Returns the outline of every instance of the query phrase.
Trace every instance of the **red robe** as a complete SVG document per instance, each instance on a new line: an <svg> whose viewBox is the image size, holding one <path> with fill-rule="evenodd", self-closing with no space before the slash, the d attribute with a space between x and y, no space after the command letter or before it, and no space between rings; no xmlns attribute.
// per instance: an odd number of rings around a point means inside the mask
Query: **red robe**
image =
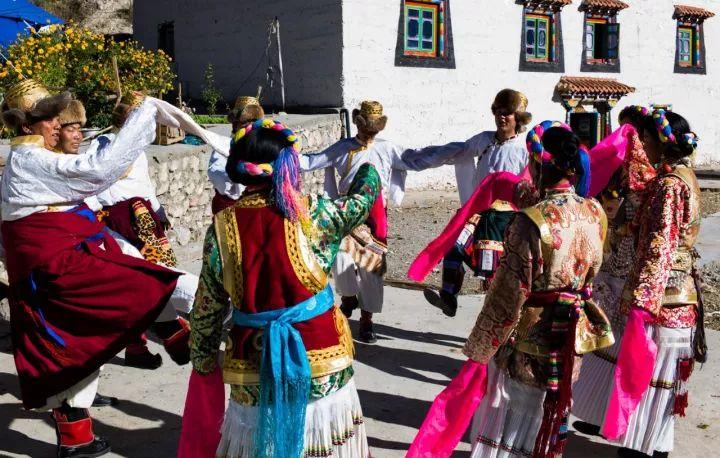
<svg viewBox="0 0 720 458"><path fill-rule="evenodd" d="M106 233L104 225L74 212L38 213L13 221L3 221L2 233L7 253L7 266L10 284L11 325L15 362L20 381L23 404L27 409L45 406L47 398L66 390L90 375L140 335L159 315L174 290L179 273L123 254L115 241ZM80 210L87 215L92 213L84 205Z"/></svg>

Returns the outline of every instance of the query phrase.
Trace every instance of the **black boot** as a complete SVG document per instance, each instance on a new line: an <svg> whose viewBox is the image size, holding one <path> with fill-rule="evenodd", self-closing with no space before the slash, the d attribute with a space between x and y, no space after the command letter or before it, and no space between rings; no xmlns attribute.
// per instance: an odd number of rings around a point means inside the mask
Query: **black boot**
<svg viewBox="0 0 720 458"><path fill-rule="evenodd" d="M349 319L355 309L359 307L359 302L356 296L341 296L341 303L340 308L343 314Z"/></svg>
<svg viewBox="0 0 720 458"><path fill-rule="evenodd" d="M438 292L431 288L425 288L423 291L425 299L432 305L442 310L445 315L449 317L455 317L457 310L457 298L453 295L444 291Z"/></svg>
<svg viewBox="0 0 720 458"><path fill-rule="evenodd" d="M361 342L368 344L373 344L377 342L377 337L374 331L373 326L372 317L372 313L364 311L361 311L361 318L359 324L359 335L358 337Z"/></svg>
<svg viewBox="0 0 720 458"><path fill-rule="evenodd" d="M118 404L119 402L118 398L114 397L106 396L96 393L95 397L92 404L92 407L105 407L114 406Z"/></svg>
<svg viewBox="0 0 720 458"><path fill-rule="evenodd" d="M61 407L53 410L52 417L56 427L57 443L57 458L89 458L98 457L110 452L111 448L108 441L94 436L92 425L92 421L87 410L83 409L72 408L65 404Z"/></svg>
<svg viewBox="0 0 720 458"><path fill-rule="evenodd" d="M131 344L126 348L124 365L128 367L134 367L136 368L153 370L159 368L162 364L162 359L161 355L150 352L146 345L142 346L139 344Z"/></svg>

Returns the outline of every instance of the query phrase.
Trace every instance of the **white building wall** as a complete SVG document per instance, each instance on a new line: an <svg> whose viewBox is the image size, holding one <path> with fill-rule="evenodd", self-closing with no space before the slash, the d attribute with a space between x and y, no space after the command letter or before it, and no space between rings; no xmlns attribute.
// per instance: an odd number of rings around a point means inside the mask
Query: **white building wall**
<svg viewBox="0 0 720 458"><path fill-rule="evenodd" d="M390 120L383 136L404 146L417 147L466 139L482 130L495 129L490 106L497 91L508 86L528 94L530 111L538 122L548 118L564 120L565 112L560 104L552 101L554 88L561 75L556 73L518 72L523 8L512 0L451 0L450 5L456 69L439 69L400 67L394 65L401 0L343 0L343 89L345 106L351 107L368 98L382 101ZM615 118L621 107L630 104L672 103L675 111L686 116L702 140L697 161L703 163L720 161L720 128L716 119L720 89L720 0L695 0L690 4L708 9L719 15L705 22L707 58L707 75L674 74L676 22L672 19L674 0L631 0L631 7L619 12L621 74L580 73L584 14L578 10L581 0L576 0L562 11L562 21L566 75L611 77L637 88L636 93L622 99L615 111ZM450 168L410 175L408 187L454 183L454 174Z"/></svg>
<svg viewBox="0 0 720 458"><path fill-rule="evenodd" d="M204 72L208 63L214 65L217 86L221 89L227 102L231 104L237 95L255 95L258 85L264 86L263 102L268 105L280 105L279 84L274 88L266 87L266 71L269 62L265 55L269 22L277 16L280 22L286 100L287 106L315 106L336 107L342 105L342 48L341 0L266 0L262 1L214 0L146 0L134 2L134 37L148 48L156 49L158 41L158 25L167 21L174 21L176 71L187 95L196 99L201 99ZM274 42L269 52L273 64L277 64L277 49Z"/></svg>

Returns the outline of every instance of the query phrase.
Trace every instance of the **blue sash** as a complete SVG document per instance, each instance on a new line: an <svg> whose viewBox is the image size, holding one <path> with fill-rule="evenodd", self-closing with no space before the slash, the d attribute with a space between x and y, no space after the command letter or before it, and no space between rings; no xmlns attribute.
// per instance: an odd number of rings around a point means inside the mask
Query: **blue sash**
<svg viewBox="0 0 720 458"><path fill-rule="evenodd" d="M278 458L295 458L302 455L303 450L305 417L311 382L311 371L302 337L292 324L307 321L328 311L334 304L334 293L329 285L312 297L292 307L253 314L248 314L235 309L233 313L234 323L239 326L264 329L260 373L260 396L258 422L255 440L255 457L271 456Z"/></svg>

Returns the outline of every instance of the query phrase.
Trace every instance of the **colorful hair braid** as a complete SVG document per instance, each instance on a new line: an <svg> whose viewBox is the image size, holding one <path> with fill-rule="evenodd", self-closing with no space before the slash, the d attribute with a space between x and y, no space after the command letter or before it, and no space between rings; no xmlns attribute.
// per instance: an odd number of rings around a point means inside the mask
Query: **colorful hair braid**
<svg viewBox="0 0 720 458"><path fill-rule="evenodd" d="M634 105L631 107L637 112L644 117L650 115L650 110L644 106Z"/></svg>
<svg viewBox="0 0 720 458"><path fill-rule="evenodd" d="M536 162L544 166L550 164L559 169L576 175L575 189L578 195L585 197L589 191L590 183L590 162L588 150L584 145L580 145L579 150L579 164L558 164L553 157L551 153L545 150L542 141L543 134L551 128L558 127L566 130L572 132L572 129L567 124L557 121L545 120L530 130L526 138L527 148Z"/></svg>
<svg viewBox="0 0 720 458"><path fill-rule="evenodd" d="M261 119L243 126L235 134L232 141L233 145L240 141L253 130L263 128L278 131L284 135L291 146L284 148L272 164L256 164L244 161L239 161L237 167L238 172L254 176L262 176L271 177L273 182L272 195L275 205L285 217L293 222L300 221L306 234L310 233L312 225L307 207L300 191L301 185L299 160L298 155L301 149L301 143L298 137L293 131L282 124L270 119Z"/></svg>
<svg viewBox="0 0 720 458"><path fill-rule="evenodd" d="M663 109L657 109L653 112L652 116L659 135L660 141L663 143L677 143L676 138L668 121L666 115L666 111Z"/></svg>

